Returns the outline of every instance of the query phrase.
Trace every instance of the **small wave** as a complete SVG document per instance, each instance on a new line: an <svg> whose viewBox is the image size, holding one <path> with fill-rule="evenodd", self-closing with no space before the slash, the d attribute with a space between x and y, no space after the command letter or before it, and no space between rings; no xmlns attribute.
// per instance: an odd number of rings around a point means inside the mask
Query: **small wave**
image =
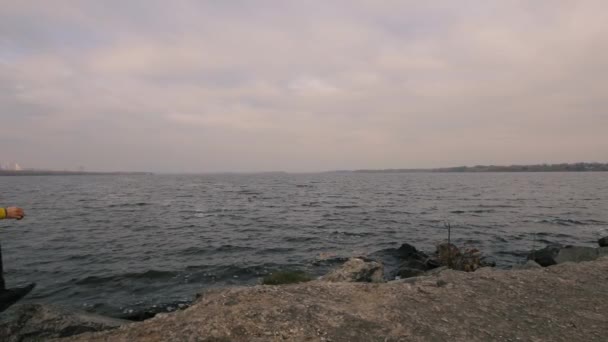
<svg viewBox="0 0 608 342"><path fill-rule="evenodd" d="M383 223L388 224L399 224L400 222L400 221L393 219L382 219L377 221Z"/></svg>
<svg viewBox="0 0 608 342"><path fill-rule="evenodd" d="M601 222L591 220L583 221L567 218L554 218L550 219L543 219L536 222L547 224L555 224L564 226L585 225L591 225L600 223Z"/></svg>
<svg viewBox="0 0 608 342"><path fill-rule="evenodd" d="M456 240L457 242L462 241L462 244L465 248L467 245L471 246L480 245L484 242L483 241L479 239L470 238L467 238L463 239L458 239ZM479 233L481 232L475 232L474 230L473 234Z"/></svg>
<svg viewBox="0 0 608 342"><path fill-rule="evenodd" d="M497 255L501 255L515 257L519 259L528 255L529 251L525 250L503 250L499 251L496 251L495 254Z"/></svg>
<svg viewBox="0 0 608 342"><path fill-rule="evenodd" d="M74 254L76 255L71 255L67 256L65 260L81 260L91 258L96 256L92 254Z"/></svg>
<svg viewBox="0 0 608 342"><path fill-rule="evenodd" d="M176 226L170 227L166 227L166 229L175 230L186 229L193 228L197 228L201 226L194 224L189 224L187 225Z"/></svg>
<svg viewBox="0 0 608 342"><path fill-rule="evenodd" d="M212 251L210 248L200 247L196 247L192 246L194 247L189 247L179 252L180 255L195 255L206 254Z"/></svg>
<svg viewBox="0 0 608 342"><path fill-rule="evenodd" d="M150 205L152 203L142 202L136 202L138 203L133 203L115 204L111 204L108 206L109 208L124 207L138 207Z"/></svg>
<svg viewBox="0 0 608 342"><path fill-rule="evenodd" d="M515 240L528 240L532 241L535 240L540 242L544 242L553 243L548 239L553 238L560 239L557 241L562 241L565 239L573 238L575 236L563 233L541 232L532 232L527 234L521 234L512 238Z"/></svg>
<svg viewBox="0 0 608 342"><path fill-rule="evenodd" d="M381 214L400 215L410 215L413 213L406 211L402 210L390 209L384 208L380 208L376 210L375 213Z"/></svg>
<svg viewBox="0 0 608 342"><path fill-rule="evenodd" d="M109 276L105 277L95 276L91 276L81 279L75 281L74 283L78 285L93 285L126 280L130 280L137 279L141 280L144 279L156 280L163 279L170 279L175 277L179 273L171 271L148 270L148 271L137 273L126 273Z"/></svg>
<svg viewBox="0 0 608 342"><path fill-rule="evenodd" d="M347 236L360 237L371 236L375 235L374 233L370 232L357 232L339 231L335 231L331 232L331 235L342 235Z"/></svg>
<svg viewBox="0 0 608 342"><path fill-rule="evenodd" d="M319 240L319 237L313 236L297 236L293 237L287 237L283 238L283 241L288 242L308 242L312 241Z"/></svg>
<svg viewBox="0 0 608 342"><path fill-rule="evenodd" d="M262 195L260 194L262 193L251 190L241 190L237 191L238 194L251 195Z"/></svg>
<svg viewBox="0 0 608 342"><path fill-rule="evenodd" d="M159 313L169 312L173 312L179 310L183 310L187 308L191 305L191 301L182 300L168 303L156 304L150 306L144 307L130 307L124 308L121 314L116 317L122 319L133 321L143 321L154 317Z"/></svg>
<svg viewBox="0 0 608 342"><path fill-rule="evenodd" d="M268 248L259 250L255 253L257 254L278 253L286 253L291 252L295 250L294 248L284 247L271 247L273 248Z"/></svg>
<svg viewBox="0 0 608 342"><path fill-rule="evenodd" d="M354 205L338 205L334 206L334 208L339 209L347 209L360 208L360 206Z"/></svg>
<svg viewBox="0 0 608 342"><path fill-rule="evenodd" d="M224 251L245 251L254 250L256 249L252 247L242 246L237 246L229 244L227 244L216 248L215 251L221 252Z"/></svg>
<svg viewBox="0 0 608 342"><path fill-rule="evenodd" d="M555 234L552 236L559 238L570 238L574 237L568 234L558 233L559 234Z"/></svg>
<svg viewBox="0 0 608 342"><path fill-rule="evenodd" d="M496 211L492 209L477 209L475 210L458 210L450 211L450 213L456 214L473 213L477 214L486 213L492 213Z"/></svg>
<svg viewBox="0 0 608 342"><path fill-rule="evenodd" d="M240 228L235 230L236 232L243 233L256 232L260 232L261 230L260 228L256 227L251 227L253 225L250 223L244 223L238 226L241 227L250 227L252 228Z"/></svg>
<svg viewBox="0 0 608 342"><path fill-rule="evenodd" d="M95 198L85 198L83 199L79 199L78 202L94 202L99 200Z"/></svg>
<svg viewBox="0 0 608 342"><path fill-rule="evenodd" d="M349 260L349 257L339 256L331 256L327 257L325 256L321 256L316 259L311 261L310 263L314 266L329 266L333 265L342 264Z"/></svg>
<svg viewBox="0 0 608 342"><path fill-rule="evenodd" d="M261 264L257 265L232 265L216 269L205 274L208 276L212 276L220 281L231 282L237 279L240 281L244 281L258 279L259 277L267 275L277 270L286 269L294 270L298 268L293 265L265 264Z"/></svg>
<svg viewBox="0 0 608 342"><path fill-rule="evenodd" d="M178 213L183 214L205 214L206 212L202 210L186 209L181 209L183 210L179 210Z"/></svg>
<svg viewBox="0 0 608 342"><path fill-rule="evenodd" d="M519 208L519 206L510 205L496 204L486 205L488 204L481 204L477 206L481 208Z"/></svg>

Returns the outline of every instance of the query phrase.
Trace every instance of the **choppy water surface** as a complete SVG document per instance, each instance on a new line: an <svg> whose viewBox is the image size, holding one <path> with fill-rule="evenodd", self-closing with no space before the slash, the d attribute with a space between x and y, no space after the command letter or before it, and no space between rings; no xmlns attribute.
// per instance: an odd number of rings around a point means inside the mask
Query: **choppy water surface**
<svg viewBox="0 0 608 342"><path fill-rule="evenodd" d="M449 220L453 227L452 237L459 244L469 244L494 257L504 267L520 261L529 249L551 242L594 246L600 234L608 235L608 173L485 173L481 174L325 174L99 176L0 177L0 201L2 205L18 204L26 209L27 219L0 223L0 231L7 280L10 285L34 281L39 285L27 301L58 303L113 314L157 304L190 300L200 288L231 285L254 284L265 274L280 269L302 269L320 275L332 266L331 262L314 263L321 256L339 257L373 253L408 242L424 250L432 250L436 243L446 238L443 222Z"/></svg>

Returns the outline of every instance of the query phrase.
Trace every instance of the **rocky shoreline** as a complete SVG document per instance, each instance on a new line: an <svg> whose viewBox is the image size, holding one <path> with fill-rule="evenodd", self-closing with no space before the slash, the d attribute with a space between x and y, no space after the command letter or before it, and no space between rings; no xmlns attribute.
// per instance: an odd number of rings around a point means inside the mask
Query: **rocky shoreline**
<svg viewBox="0 0 608 342"><path fill-rule="evenodd" d="M384 277L384 267L380 261L366 258L353 258L318 280L292 285L240 287L213 290L201 293L190 307L173 313L162 313L142 322L133 322L40 304L17 306L0 316L0 341L21 342L57 339L63 341L342 341L419 341L448 340L485 341L489 340L568 341L576 340L605 341L608 321L608 290L608 239L600 239L598 248L553 245L530 253L528 262L508 270L495 269L476 249L460 249L450 244L439 245L435 253L429 255L406 243L394 251L401 261L397 269L388 274L389 282Z"/></svg>

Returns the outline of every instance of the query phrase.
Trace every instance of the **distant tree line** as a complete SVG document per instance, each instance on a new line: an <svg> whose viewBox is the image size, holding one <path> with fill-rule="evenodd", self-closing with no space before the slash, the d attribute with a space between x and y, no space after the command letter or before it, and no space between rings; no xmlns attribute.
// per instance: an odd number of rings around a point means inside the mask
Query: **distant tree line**
<svg viewBox="0 0 608 342"><path fill-rule="evenodd" d="M400 173L423 172L449 172L453 173L458 172L589 172L608 171L608 163L582 163L541 164L531 165L511 165L507 166L487 165L463 166L443 168L421 169L394 169L372 170L357 170L353 172L361 173Z"/></svg>

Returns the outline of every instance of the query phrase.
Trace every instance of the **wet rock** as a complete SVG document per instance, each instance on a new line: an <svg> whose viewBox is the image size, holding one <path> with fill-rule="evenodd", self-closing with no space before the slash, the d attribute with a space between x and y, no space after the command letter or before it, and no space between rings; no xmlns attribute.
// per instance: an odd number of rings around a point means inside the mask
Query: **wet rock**
<svg viewBox="0 0 608 342"><path fill-rule="evenodd" d="M401 258L401 259L418 258L418 255L422 255L426 256L425 254L419 251L413 246L409 244L405 243L404 242L397 250L397 256Z"/></svg>
<svg viewBox="0 0 608 342"><path fill-rule="evenodd" d="M92 332L113 329L131 322L123 320L111 318L74 310L69 310L53 306L34 304L13 307L0 321L0 341L13 342L18 342L41 341L51 339L76 335L87 332Z"/></svg>
<svg viewBox="0 0 608 342"><path fill-rule="evenodd" d="M384 282L384 268L382 264L375 261L367 261L361 258L351 258L340 267L321 278L323 280L331 282L372 282L376 283L380 282Z"/></svg>
<svg viewBox="0 0 608 342"><path fill-rule="evenodd" d="M414 277L422 274L428 269L426 265L424 260L411 259L405 261L401 263L395 275L402 278Z"/></svg>
<svg viewBox="0 0 608 342"><path fill-rule="evenodd" d="M600 247L608 247L608 235L607 237L603 237L598 240L598 243Z"/></svg>
<svg viewBox="0 0 608 342"><path fill-rule="evenodd" d="M554 260L562 247L561 245L550 245L542 249L533 251L528 255L527 259L534 261L543 267L547 267L558 263Z"/></svg>
<svg viewBox="0 0 608 342"><path fill-rule="evenodd" d="M422 275L426 272L423 270L414 268L404 267L399 267L399 268L396 273L395 272L394 278L404 278L417 277Z"/></svg>
<svg viewBox="0 0 608 342"><path fill-rule="evenodd" d="M158 314L176 311L185 309L190 306L191 302L189 301L175 301L170 303L158 304L152 306L133 309L123 313L122 315L117 316L117 318L126 320L131 321L143 321L154 317Z"/></svg>
<svg viewBox="0 0 608 342"><path fill-rule="evenodd" d="M398 249L399 257L403 260L399 265L396 271L392 276L395 277L406 278L419 276L430 270L441 266L438 260L433 259L426 254L418 250L410 244L404 244Z"/></svg>
<svg viewBox="0 0 608 342"><path fill-rule="evenodd" d="M481 257L480 262L480 267L496 267L496 261L491 257L483 256L485 257Z"/></svg>

